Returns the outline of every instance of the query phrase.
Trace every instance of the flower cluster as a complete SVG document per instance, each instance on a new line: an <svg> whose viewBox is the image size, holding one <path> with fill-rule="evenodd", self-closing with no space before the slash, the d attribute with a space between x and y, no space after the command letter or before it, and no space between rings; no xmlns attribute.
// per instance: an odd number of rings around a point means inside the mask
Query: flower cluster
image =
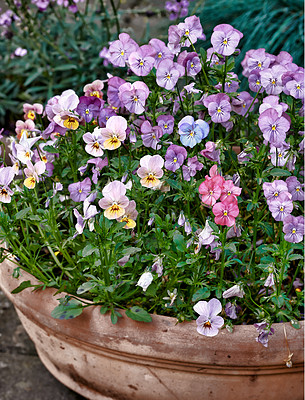
<svg viewBox="0 0 305 400"><path fill-rule="evenodd" d="M304 200L302 155L304 151L301 81L304 72L283 52L277 56L269 55L262 49L249 51L242 64L252 92L239 91L239 79L233 70L237 46L244 35L229 24L221 24L215 27L211 37L212 46L206 53L195 48L205 37L199 18L192 16L169 28L167 43L155 38L140 47L127 33L121 33L104 53L109 63L116 67L128 67L129 73L125 79L112 75L106 80L97 79L85 85L81 97L71 88L49 99L44 108L39 104L24 104L24 120L16 123L17 138L11 145L11 165L0 168L1 201L4 212L0 215L1 238L7 242L8 252L18 256L22 267L40 279L43 285L51 285L90 300L104 312L110 311L114 324L121 315L118 306L127 310L126 315L138 320L149 321L148 311L176 317L180 321L197 319L197 331L204 336L215 336L224 324L229 330L233 324L255 323L259 342L267 346L273 322L295 320L301 317L302 292L300 285L304 218L301 214ZM258 90L252 86L254 74L258 82ZM78 299L80 308L87 306Z"/></svg>

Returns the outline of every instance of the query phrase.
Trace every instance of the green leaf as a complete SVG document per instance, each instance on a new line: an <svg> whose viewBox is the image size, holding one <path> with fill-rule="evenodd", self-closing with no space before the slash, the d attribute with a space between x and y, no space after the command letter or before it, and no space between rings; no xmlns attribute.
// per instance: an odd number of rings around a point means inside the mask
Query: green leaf
<svg viewBox="0 0 305 400"><path fill-rule="evenodd" d="M86 282L85 282L81 285L78 288L76 293L79 295L83 294L84 293L89 291L97 285L97 283L96 282L88 281Z"/></svg>
<svg viewBox="0 0 305 400"><path fill-rule="evenodd" d="M15 218L18 219L22 219L28 214L31 209L32 208L28 207L26 208L22 210L21 210L15 214Z"/></svg>
<svg viewBox="0 0 305 400"><path fill-rule="evenodd" d="M85 257L86 257L94 253L94 252L98 252L98 250L94 245L90 244L88 244L82 251L82 256Z"/></svg>
<svg viewBox="0 0 305 400"><path fill-rule="evenodd" d="M285 176L291 176L291 172L287 171L289 170L284 170L280 168L274 168L268 173L272 176L280 176L278 177Z"/></svg>
<svg viewBox="0 0 305 400"><path fill-rule="evenodd" d="M184 236L178 233L173 237L173 240L176 246L177 250L181 252L185 252L186 250L186 245L184 240Z"/></svg>
<svg viewBox="0 0 305 400"><path fill-rule="evenodd" d="M195 302L204 299L208 298L210 295L210 290L206 287L202 287L204 288L201 288L194 293L192 298L192 302Z"/></svg>
<svg viewBox="0 0 305 400"><path fill-rule="evenodd" d="M56 148L52 146L48 145L45 145L43 149L49 153L54 154L58 153L59 150Z"/></svg>
<svg viewBox="0 0 305 400"><path fill-rule="evenodd" d="M125 256L133 255L136 254L136 253L141 251L141 248L135 247L129 247L127 248L122 251L122 255Z"/></svg>
<svg viewBox="0 0 305 400"><path fill-rule="evenodd" d="M278 296L280 297L274 297L272 298L272 302L279 308L281 308L284 304L285 301L284 300L283 296Z"/></svg>
<svg viewBox="0 0 305 400"><path fill-rule="evenodd" d="M213 232L217 233L219 232L219 228L218 225L213 222L214 221L208 220L208 223L213 230Z"/></svg>
<svg viewBox="0 0 305 400"><path fill-rule="evenodd" d="M151 322L152 320L152 318L150 314L145 310L139 307L135 306L130 309L126 311L126 315L130 318L137 321L146 322Z"/></svg>
<svg viewBox="0 0 305 400"><path fill-rule="evenodd" d="M12 294L16 294L20 292L29 287L35 287L35 285L33 285L32 286L31 281L23 281L20 285L11 292Z"/></svg>
<svg viewBox="0 0 305 400"><path fill-rule="evenodd" d="M291 320L290 323L292 327L296 329L300 329L301 327L298 321L296 320Z"/></svg>
<svg viewBox="0 0 305 400"><path fill-rule="evenodd" d="M100 309L100 313L103 315L108 311L108 307L106 306L102 306Z"/></svg>
<svg viewBox="0 0 305 400"><path fill-rule="evenodd" d="M119 311L113 310L111 312L111 320L112 324L116 324L118 322L118 318L123 316L118 312Z"/></svg>
<svg viewBox="0 0 305 400"><path fill-rule="evenodd" d="M288 258L290 261L295 260L302 260L305 258L301 255L297 254L293 254L288 257Z"/></svg>
<svg viewBox="0 0 305 400"><path fill-rule="evenodd" d="M80 301L67 297L59 300L61 304L54 308L55 309L51 312L51 316L56 319L70 319L74 318L78 316L82 313L83 309L82 303Z"/></svg>

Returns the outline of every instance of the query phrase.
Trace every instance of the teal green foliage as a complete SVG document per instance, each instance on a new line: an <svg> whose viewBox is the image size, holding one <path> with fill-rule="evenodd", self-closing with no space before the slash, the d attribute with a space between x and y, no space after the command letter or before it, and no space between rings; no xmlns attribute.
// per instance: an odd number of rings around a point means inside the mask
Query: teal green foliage
<svg viewBox="0 0 305 400"><path fill-rule="evenodd" d="M239 46L241 53L237 59L237 66L243 59L246 52L251 49L265 48L267 52L276 55L283 50L289 52L293 58L293 62L300 66L304 65L304 32L303 28L304 22L304 15L303 10L304 4L302 0L290 1L292 0L221 0L217 1L211 0L193 2L193 7L190 11L190 14L195 14L200 17L201 23L207 38L206 42L200 42L206 49L210 47L210 38L214 27L219 24L229 24L243 33L244 37L240 42ZM242 69L240 67L234 71L240 75Z"/></svg>

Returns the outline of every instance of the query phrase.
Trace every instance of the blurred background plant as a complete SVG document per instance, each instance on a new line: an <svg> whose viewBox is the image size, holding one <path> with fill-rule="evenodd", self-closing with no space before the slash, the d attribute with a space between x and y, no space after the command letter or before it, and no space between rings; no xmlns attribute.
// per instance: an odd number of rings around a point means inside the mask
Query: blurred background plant
<svg viewBox="0 0 305 400"><path fill-rule="evenodd" d="M201 0L190 2L189 15L196 15L200 17L201 23L208 40L203 44L206 50L209 46L209 40L215 26L224 23L229 24L243 33L244 37L239 46L241 52L235 61L238 67L235 71L241 79L241 74L242 68L240 63L245 57L246 50L253 49L265 48L266 52L273 54L278 54L282 51L288 51L293 57L293 62L300 66L304 66L304 4L303 0L223 0Z"/></svg>
<svg viewBox="0 0 305 400"><path fill-rule="evenodd" d="M96 79L107 79L107 72L114 74L122 73L113 71L113 66L109 67L107 61L102 59L99 55L103 48L108 46L110 41L116 40L121 30L121 26L138 40L143 41L145 35L149 34L149 22L160 19L161 11L164 16L164 1L156 1L153 6L147 1L133 1L125 2L118 0L21 0L8 0L0 3L4 8L0 17L0 124L11 132L15 130L15 122L22 114L22 104L38 102L44 104L51 96L59 94L67 88L74 88L77 92L81 91L85 84ZM158 3L163 7L158 9Z"/></svg>

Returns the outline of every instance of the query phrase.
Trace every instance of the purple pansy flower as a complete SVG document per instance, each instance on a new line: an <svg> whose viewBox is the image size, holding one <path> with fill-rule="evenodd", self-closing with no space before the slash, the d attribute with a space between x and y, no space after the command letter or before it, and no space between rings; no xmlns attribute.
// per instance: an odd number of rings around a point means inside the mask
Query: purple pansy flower
<svg viewBox="0 0 305 400"><path fill-rule="evenodd" d="M279 145L285 141L286 134L290 127L290 122L283 116L279 117L277 111L273 109L269 108L263 112L260 116L258 120L259 127L263 134L264 139L274 145Z"/></svg>
<svg viewBox="0 0 305 400"><path fill-rule="evenodd" d="M216 143L209 141L205 143L205 149L204 149L199 153L210 160L215 162L220 163L220 150L218 149L216 149Z"/></svg>
<svg viewBox="0 0 305 400"><path fill-rule="evenodd" d="M126 108L126 109L132 113L141 114L145 111L145 103L150 91L146 84L143 82L137 81L132 84L128 82L124 84L119 87L119 98L122 103Z"/></svg>
<svg viewBox="0 0 305 400"><path fill-rule="evenodd" d="M247 61L247 64L249 71L257 70L259 71L268 68L271 62L271 58L266 53L264 48L260 48L260 49L253 50Z"/></svg>
<svg viewBox="0 0 305 400"><path fill-rule="evenodd" d="M79 99L79 103L76 109L76 112L85 119L85 120L88 124L92 119L96 119L104 102L99 98L91 96L92 97L82 96Z"/></svg>
<svg viewBox="0 0 305 400"><path fill-rule="evenodd" d="M254 326L257 330L259 334L259 335L256 339L257 342L261 343L264 347L268 347L268 342L269 336L274 334L274 329L266 322L263 322L259 323L255 323Z"/></svg>
<svg viewBox="0 0 305 400"><path fill-rule="evenodd" d="M284 141L280 147L276 147L272 145L270 147L270 160L273 165L279 167L287 166L288 168L288 162L290 158L290 154L289 151L290 145L285 142Z"/></svg>
<svg viewBox="0 0 305 400"><path fill-rule="evenodd" d="M130 69L138 76L144 76L148 75L154 66L155 60L156 51L155 51L154 47L153 47L149 45L143 45L129 55L128 62L129 60Z"/></svg>
<svg viewBox="0 0 305 400"><path fill-rule="evenodd" d="M161 61L165 59L169 59L173 60L174 56L174 55L168 48L164 42L158 39L154 38L149 41L149 45L151 45L154 49L156 53L155 58L154 67L157 69Z"/></svg>
<svg viewBox="0 0 305 400"><path fill-rule="evenodd" d="M199 17L198 17L194 15L187 17L184 22L178 24L178 27L182 33L182 38L185 40L183 45L188 47L195 43L196 43L199 38L201 39L204 38L203 34L203 30L200 21Z"/></svg>
<svg viewBox="0 0 305 400"><path fill-rule="evenodd" d="M109 49L109 60L114 66L123 67L124 67L126 63L128 60L129 56L132 52L136 51L139 46L138 45L127 33L121 33L119 36L119 40L117 40L111 43Z"/></svg>
<svg viewBox="0 0 305 400"><path fill-rule="evenodd" d="M71 199L76 202L80 202L85 200L85 199L89 194L91 190L91 181L89 177L85 178L82 182L79 182L73 183L68 186L68 191L69 189Z"/></svg>
<svg viewBox="0 0 305 400"><path fill-rule="evenodd" d="M199 316L196 321L197 325L197 332L205 336L213 337L217 335L219 330L224 324L223 318L217 315L222 311L222 306L219 300L214 298L208 302L204 301L200 301L194 305L193 309L199 314Z"/></svg>
<svg viewBox="0 0 305 400"><path fill-rule="evenodd" d="M283 231L285 234L284 239L289 242L294 243L298 243L302 241L305 233L304 228L305 230L304 223L304 217L302 216L295 217L291 215L289 215L284 218L283 225Z"/></svg>
<svg viewBox="0 0 305 400"><path fill-rule="evenodd" d="M302 188L304 187L304 184L301 184L298 180L296 176L291 176L286 179L286 183L288 188L289 193L292 195L292 200L295 201L304 201L304 192Z"/></svg>
<svg viewBox="0 0 305 400"><path fill-rule="evenodd" d="M123 103L122 105L120 98L119 100L119 90L120 86L127 82L123 79L119 77L111 77L108 81L108 86L107 93L108 103L113 107L120 108L118 107L123 107Z"/></svg>
<svg viewBox="0 0 305 400"><path fill-rule="evenodd" d="M223 93L217 93L219 94L214 94L206 97L203 102L204 106L208 108L209 115L210 115L213 122L218 123L229 121L230 117L231 105L229 96Z"/></svg>
<svg viewBox="0 0 305 400"><path fill-rule="evenodd" d="M148 121L144 121L141 126L141 131L142 135L141 136L143 143L144 147L150 147L158 151L161 147L161 145L158 145L159 139L163 136L163 132L161 128L157 126L152 127L151 123Z"/></svg>
<svg viewBox="0 0 305 400"><path fill-rule="evenodd" d="M183 175L183 179L187 181L190 181L190 178L196 175L197 171L199 171L203 168L203 164L198 161L197 156L195 156L191 158L188 158L187 165L184 165L182 168Z"/></svg>
<svg viewBox="0 0 305 400"><path fill-rule="evenodd" d="M280 65L274 65L273 67L265 69L260 72L261 79L261 83L265 90L267 94L278 94L282 92L283 88L281 77L286 72L286 68Z"/></svg>
<svg viewBox="0 0 305 400"><path fill-rule="evenodd" d="M185 71L183 67L179 64L178 63L174 63L172 60L167 58L160 62L156 72L156 79L158 86L162 87L168 90L172 90L175 86L179 78L184 75Z"/></svg>
<svg viewBox="0 0 305 400"><path fill-rule="evenodd" d="M177 145L170 145L167 150L165 156L165 165L164 165L166 169L174 172L181 167L187 156L187 152L185 148Z"/></svg>
<svg viewBox="0 0 305 400"><path fill-rule="evenodd" d="M168 44L167 46L172 53L174 54L178 54L181 48L181 39L183 35L183 31L176 25L171 25L168 30Z"/></svg>
<svg viewBox="0 0 305 400"><path fill-rule="evenodd" d="M286 192L284 192L279 194L277 198L269 201L268 202L269 209L272 214L273 218L277 221L282 221L289 215L290 215L293 209L293 202L292 202L290 193Z"/></svg>
<svg viewBox="0 0 305 400"><path fill-rule="evenodd" d="M228 317L232 319L236 319L238 318L237 315L236 310L237 312L237 307L233 304L231 302L227 302L225 306L225 312Z"/></svg>
<svg viewBox="0 0 305 400"><path fill-rule="evenodd" d="M266 110L271 108L277 111L279 117L283 115L284 117L283 113L288 109L288 105L287 104L282 102L280 104L279 101L279 97L276 95L269 95L263 99L263 103L260 105L259 110L259 114L261 114Z"/></svg>
<svg viewBox="0 0 305 400"><path fill-rule="evenodd" d="M294 75L294 79L291 80L287 82L285 86L287 90L291 96L297 99L303 99L304 97L304 72L302 73L295 73Z"/></svg>
<svg viewBox="0 0 305 400"><path fill-rule="evenodd" d="M221 24L214 27L212 36L211 37L211 42L216 53L226 56L229 56L233 54L240 40L244 35L239 31L228 24Z"/></svg>
<svg viewBox="0 0 305 400"><path fill-rule="evenodd" d="M157 123L161 128L163 132L163 134L170 134L173 132L174 126L175 121L173 116L171 115L159 115L156 120Z"/></svg>
<svg viewBox="0 0 305 400"><path fill-rule="evenodd" d="M264 182L263 185L264 196L266 197L267 201L268 202L277 199L280 194L283 193L288 193L288 187L285 181L281 180L276 180L272 182Z"/></svg>
<svg viewBox="0 0 305 400"><path fill-rule="evenodd" d="M103 128L106 126L107 122L112 116L116 116L117 114L113 108L111 107L105 107L100 110L98 117L98 123L101 128Z"/></svg>
<svg viewBox="0 0 305 400"><path fill-rule="evenodd" d="M96 184L97 184L99 175L100 175L101 171L104 167L108 165L108 160L106 156L104 159L99 158L91 159L87 161L87 164L93 164L94 166L92 169L92 174L93 172L92 179L93 183Z"/></svg>
<svg viewBox="0 0 305 400"><path fill-rule="evenodd" d="M249 86L250 90L251 90L254 92L258 92L262 86L261 81L260 75L260 71L255 69L256 70L251 71L251 72L248 78Z"/></svg>
<svg viewBox="0 0 305 400"><path fill-rule="evenodd" d="M166 1L165 5L165 9L169 14L169 19L171 20L175 20L178 18L182 18L186 16L187 16L188 12L189 1L187 0L169 0L171 1Z"/></svg>
<svg viewBox="0 0 305 400"><path fill-rule="evenodd" d="M178 126L179 130L180 140L184 146L188 146L192 148L198 143L202 141L206 137L208 136L209 130L209 126L207 122L200 119L196 120L196 122L192 116L186 116L179 122Z"/></svg>
<svg viewBox="0 0 305 400"><path fill-rule="evenodd" d="M96 192L93 196L89 196L84 200L83 207L83 212L84 216L83 217L75 207L74 210L74 214L77 219L77 222L75 226L76 230L76 232L73 237L74 238L78 235L83 233L84 228L87 221L88 221L88 226L90 231L93 231L94 227L94 222L93 218L99 213L97 210L96 206L89 204L94 201L96 197Z"/></svg>
<svg viewBox="0 0 305 400"><path fill-rule="evenodd" d="M232 98L232 111L233 111L238 114L244 116L248 111L251 104L254 99L248 92L245 91L238 93L237 98ZM252 111L254 107L254 105L258 100L256 99L251 107L250 111Z"/></svg>

